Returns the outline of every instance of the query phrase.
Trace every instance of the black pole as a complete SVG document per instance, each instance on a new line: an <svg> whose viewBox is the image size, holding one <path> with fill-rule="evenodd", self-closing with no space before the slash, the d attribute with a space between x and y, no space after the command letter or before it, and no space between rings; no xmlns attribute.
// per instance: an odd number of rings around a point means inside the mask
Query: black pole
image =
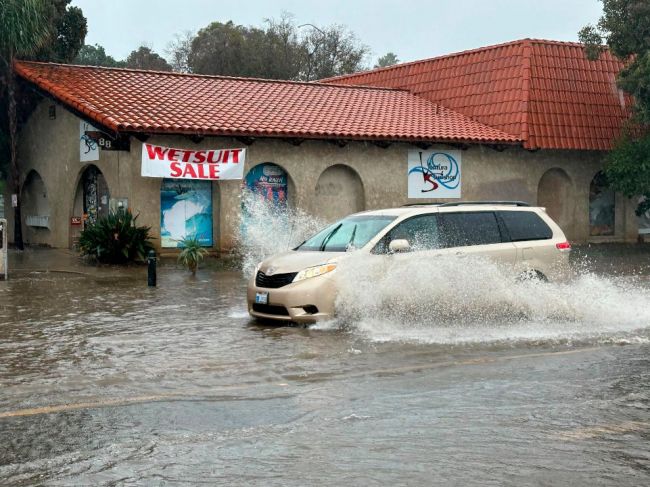
<svg viewBox="0 0 650 487"><path fill-rule="evenodd" d="M148 286L152 287L156 286L156 255L154 250L150 250L148 254L147 260L148 264Z"/></svg>

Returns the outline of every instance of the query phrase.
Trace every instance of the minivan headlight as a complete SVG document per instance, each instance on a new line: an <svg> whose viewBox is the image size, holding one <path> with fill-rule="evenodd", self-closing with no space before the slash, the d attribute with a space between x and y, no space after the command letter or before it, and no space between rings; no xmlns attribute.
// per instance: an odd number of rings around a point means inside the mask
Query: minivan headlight
<svg viewBox="0 0 650 487"><path fill-rule="evenodd" d="M323 265L315 266L304 269L299 272L294 279L293 282L297 282L303 280L319 276L330 272L336 269L336 264L325 264Z"/></svg>

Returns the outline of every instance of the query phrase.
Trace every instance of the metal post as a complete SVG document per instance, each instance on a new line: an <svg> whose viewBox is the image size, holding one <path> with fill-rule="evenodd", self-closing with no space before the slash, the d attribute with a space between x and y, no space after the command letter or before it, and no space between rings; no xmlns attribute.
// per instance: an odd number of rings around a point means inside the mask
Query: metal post
<svg viewBox="0 0 650 487"><path fill-rule="evenodd" d="M148 254L147 260L148 264L148 286L155 287L157 278L156 273L156 268L157 262L156 255L154 250L150 250Z"/></svg>
<svg viewBox="0 0 650 487"><path fill-rule="evenodd" d="M8 278L8 246L7 239L8 241L7 223L6 219L0 219L0 273L6 281Z"/></svg>

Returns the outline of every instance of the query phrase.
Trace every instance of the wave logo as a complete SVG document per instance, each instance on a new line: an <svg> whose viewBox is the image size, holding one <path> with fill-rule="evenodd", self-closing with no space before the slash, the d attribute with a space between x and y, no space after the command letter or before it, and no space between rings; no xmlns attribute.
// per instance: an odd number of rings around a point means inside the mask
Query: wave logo
<svg viewBox="0 0 650 487"><path fill-rule="evenodd" d="M408 187L409 198L428 198L432 197L449 198L460 198L461 175L460 156L449 152L431 152L413 151L409 155Z"/></svg>

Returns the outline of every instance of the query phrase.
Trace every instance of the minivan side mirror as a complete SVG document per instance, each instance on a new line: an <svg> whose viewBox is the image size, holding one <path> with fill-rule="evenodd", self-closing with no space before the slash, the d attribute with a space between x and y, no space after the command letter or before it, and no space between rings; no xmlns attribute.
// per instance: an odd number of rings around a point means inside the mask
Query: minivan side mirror
<svg viewBox="0 0 650 487"><path fill-rule="evenodd" d="M392 253L408 252L411 249L409 241L405 239L397 239L391 241L389 245L389 251Z"/></svg>

